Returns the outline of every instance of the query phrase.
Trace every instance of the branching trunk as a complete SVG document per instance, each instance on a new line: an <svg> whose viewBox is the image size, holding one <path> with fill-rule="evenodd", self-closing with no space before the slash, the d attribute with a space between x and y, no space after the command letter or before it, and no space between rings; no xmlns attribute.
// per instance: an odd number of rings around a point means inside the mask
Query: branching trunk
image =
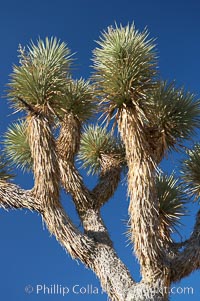
<svg viewBox="0 0 200 301"><path fill-rule="evenodd" d="M94 242L88 237L80 233L73 225L60 204L51 204L44 210L42 216L45 223L51 234L53 234L60 243L72 257L81 260L86 266L91 265L91 258L94 253Z"/></svg>
<svg viewBox="0 0 200 301"><path fill-rule="evenodd" d="M73 258L81 260L81 262L94 271L100 280L102 287L108 294L111 300L116 300L125 301L124 297L127 293L129 287L134 284L134 283L128 270L120 260L111 246L105 244L106 240L101 242L97 242L86 234L82 234L76 229L63 209L61 205L49 203L48 207L41 204L41 200L36 199L31 191L26 191L13 184L2 182L0 184L0 207L8 209L15 208L35 210L41 212L44 221L51 234L55 236L58 241ZM91 216L90 219L91 223L95 223L96 216ZM102 233L97 234L102 238Z"/></svg>
<svg viewBox="0 0 200 301"><path fill-rule="evenodd" d="M59 163L61 174L61 178L62 184L67 193L70 193L72 197L76 207L78 213L83 225L84 230L87 234L98 242L102 242L109 245L112 245L112 241L110 239L106 228L100 216L99 209L95 209L95 205L96 199L92 198L92 196L87 188L85 187L79 174L76 170L72 163L68 162L64 162L60 159Z"/></svg>
<svg viewBox="0 0 200 301"><path fill-rule="evenodd" d="M32 191L27 191L20 189L17 185L0 181L0 207L7 209L15 208L20 209L24 208L40 212L50 232L56 237L59 242L71 256L82 261L86 265L94 271L100 280L102 287L108 294L111 300L128 301L166 301L167 297L165 293L167 289L164 282L144 283L145 282L136 283L133 281L128 270L120 260L111 246L102 241L102 243L94 240L86 234L84 235L77 230L61 206L48 203L48 206L43 206L40 199L36 199ZM177 281L186 276L194 270L200 268L200 249L199 240L200 227L199 225L200 215L198 212L196 223L191 237L184 245L184 250L178 254L171 262L171 268L172 272L170 281ZM96 216L90 215L90 223L95 224Z"/></svg>
<svg viewBox="0 0 200 301"><path fill-rule="evenodd" d="M0 207L7 209L14 208L18 209L25 208L39 212L51 234L55 236L58 241L72 257L79 260L96 274L99 279L103 289L112 301L168 301L168 288L173 281L178 281L200 267L200 213L198 214L194 230L190 238L183 246L184 250L178 253L178 248L171 249L171 253L167 255L170 251L171 241L166 246L165 240L161 234L161 226L159 216L159 208L155 186L155 170L156 166L142 121L139 117L137 110L126 108L121 111L119 118L119 129L126 148L126 157L129 169L128 178L130 201L129 209L131 229L131 236L134 243L135 252L141 265L142 281L135 283L126 267L117 256L108 232L101 217L100 208L113 194L117 188L120 178L121 165L119 159L110 154L101 154L101 172L99 181L96 187L90 192L84 184L82 178L74 165L74 156L78 150L80 138L80 123L70 115L61 129L60 136L56 145L51 129L49 120L41 114L32 113L28 118L28 125L29 141L34 164L33 168L35 182L33 190L26 191L13 184L0 180ZM71 194L84 229L84 233L80 232L74 225L60 203L59 194L60 181L66 192ZM67 120L73 121L71 128L67 124ZM66 147L69 138L71 147Z"/></svg>
<svg viewBox="0 0 200 301"><path fill-rule="evenodd" d="M88 189L85 187L81 177L75 167L73 163L68 161L64 161L63 159L59 159L59 165L61 177L61 182L66 191L71 194L75 204L77 211L80 213L81 217L88 208L93 208L94 201Z"/></svg>
<svg viewBox="0 0 200 301"><path fill-rule="evenodd" d="M57 143L57 148L59 156L59 165L62 185L68 194L69 192L72 197L78 213L83 225L85 232L96 241L105 244L112 246L112 242L110 238L107 230L100 215L99 209L104 202L107 201L114 192L118 185L120 173L119 161L113 158L112 162L115 161L117 166L113 168L114 172L109 167L109 172L104 177L104 181L107 180L107 184L104 188L104 190L98 193L92 193L86 188L80 175L74 165L74 156L79 147L80 139L80 127L81 125L77 119L71 114L65 116ZM117 183L114 185L108 185L109 178ZM68 146L68 140L73 145L75 147ZM102 188L102 182L99 187L97 184L97 189ZM106 173L106 168L104 168L104 173ZM71 124L68 124L71 120ZM106 166L110 166L110 164Z"/></svg>

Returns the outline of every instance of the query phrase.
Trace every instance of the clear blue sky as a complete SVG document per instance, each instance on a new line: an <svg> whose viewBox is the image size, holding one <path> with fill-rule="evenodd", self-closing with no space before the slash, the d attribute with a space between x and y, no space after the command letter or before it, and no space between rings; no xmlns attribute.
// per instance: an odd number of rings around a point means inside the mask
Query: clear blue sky
<svg viewBox="0 0 200 301"><path fill-rule="evenodd" d="M75 78L82 76L86 78L90 75L91 53L100 32L108 26L116 22L124 24L134 21L137 28L142 29L147 25L152 37L157 37L157 44L160 66L160 71L164 79L176 79L178 85L182 85L200 95L199 75L200 65L200 2L196 0L141 1L131 0L103 0L99 1L91 0L58 0L12 1L8 0L1 3L0 14L0 31L1 35L0 62L0 95L3 95L13 63L17 63L17 48L19 43L26 45L31 39L35 41L38 37L55 36L68 43L68 45L76 55L78 68L74 73ZM44 284L49 287L54 284L65 286L71 289L75 284L85 288L88 284L99 287L99 283L95 276L81 265L72 260L49 233L43 229L41 219L37 214L26 211L17 211L5 212L1 209L0 220L0 239L1 243L0 254L0 299L11 301L57 301L68 300L72 301L107 300L106 294L77 294L70 292L65 298L60 295L28 294L24 291L26 285L31 285L35 288L36 284ZM136 261L132 256L131 248L127 246L127 241L123 234L126 230L124 221L127 217L126 185L124 185L110 202L103 209L103 214L118 253L130 269L135 278L139 279L138 267ZM176 301L183 300L199 300L200 296L199 279L200 273L196 272L176 286L192 286L195 294L191 295L176 294L170 299ZM0 105L0 135L4 132L9 122L17 117L10 114L5 99L2 99ZM17 181L23 188L31 188L32 180L30 176L23 175L18 172ZM191 231L194 220L193 217L185 219L186 226L182 230L183 237L187 237ZM167 171L172 170L178 163L170 156L163 166ZM71 216L77 225L78 220L74 212L70 198L63 199L67 209L73 211ZM189 205L193 213L197 209L197 205Z"/></svg>

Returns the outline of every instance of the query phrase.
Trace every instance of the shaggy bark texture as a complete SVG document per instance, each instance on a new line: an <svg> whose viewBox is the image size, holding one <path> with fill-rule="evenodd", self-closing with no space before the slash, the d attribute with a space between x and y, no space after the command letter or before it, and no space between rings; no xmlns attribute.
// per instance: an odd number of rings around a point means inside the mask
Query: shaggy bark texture
<svg viewBox="0 0 200 301"><path fill-rule="evenodd" d="M31 153L33 161L34 183L34 191L36 198L40 199L44 206L48 206L48 203L52 204L59 202L59 180L60 182L59 169L54 138L51 129L49 120L41 113L36 114L28 116L28 136Z"/></svg>
<svg viewBox="0 0 200 301"><path fill-rule="evenodd" d="M124 300L121 296L125 296L127 292L127 288L133 284L133 281L127 269L117 256L112 247L106 243L106 239L101 232L96 235L100 237L100 242L86 234L83 234L79 231L75 227L60 204L50 204L46 207L40 200L35 197L33 192L22 190L16 185L4 182L0 182L0 207L7 209L15 208L35 210L41 213L44 221L51 234L55 236L58 241L71 256L76 259L81 260L83 264L92 269L100 279L102 287L109 295L112 300ZM91 225L95 225L96 216L91 215L90 218ZM124 279L122 283L120 279Z"/></svg>
<svg viewBox="0 0 200 301"><path fill-rule="evenodd" d="M46 224L50 231L70 255L77 259L79 259L96 273L100 280L103 288L108 294L111 300L128 301L163 301L168 299L163 293L168 290L159 282L150 284L140 283L135 283L131 277L127 269L117 256L112 247L97 242L77 230L61 206L49 208L44 208L40 200L36 199L32 191L26 191L13 184L0 181L0 207L6 209L26 209L35 210L42 213L45 223L46 221L45 215L48 217ZM190 238L185 245L185 251L179 253L171 262L171 281L179 281L182 277L186 276L193 270L199 268L200 248L199 244L200 226L200 213L198 213L194 230ZM51 217L51 222L49 225L49 216Z"/></svg>
<svg viewBox="0 0 200 301"><path fill-rule="evenodd" d="M180 244L179 248L182 248L182 251L178 252L174 257L171 262L171 282L179 281L183 278L189 275L195 270L200 269L200 210L197 214L194 229L190 237L184 244Z"/></svg>
<svg viewBox="0 0 200 301"><path fill-rule="evenodd" d="M78 119L71 113L69 113L64 116L61 127L60 134L57 141L57 146L60 157L64 159L64 160L68 160L70 161L74 160L74 157L78 150L79 150L80 140L81 125Z"/></svg>
<svg viewBox="0 0 200 301"><path fill-rule="evenodd" d="M130 235L134 245L134 251L140 262L142 275L144 283L154 283L161 279L165 282L165 286L169 286L169 269L167 263L165 251L162 246L161 239L159 232L159 207L158 200L156 196L155 180L156 172L156 164L153 157L151 155L151 150L148 142L148 138L145 134L145 128L139 113L136 108L124 108L121 112L118 120L119 130L126 149L126 156L128 167L128 190L130 197L129 213L130 217Z"/></svg>
<svg viewBox="0 0 200 301"><path fill-rule="evenodd" d="M116 190L119 184L120 178L121 168L121 164L120 159L111 154L110 155L106 154L101 154L100 160L101 168L101 173L100 175L98 184L94 188L92 191L93 196L96 198L95 208L99 208L103 205L112 197Z"/></svg>
<svg viewBox="0 0 200 301"><path fill-rule="evenodd" d="M80 125L71 115L72 127L66 124L67 120L62 124L59 139L55 141L52 132L50 121L43 114L32 112L28 119L29 142L31 150L35 183L33 189L26 191L14 184L0 180L0 207L6 210L11 209L27 209L39 212L42 218L50 232L73 258L79 260L96 274L99 279L103 289L112 301L168 301L168 291L170 284L174 281L178 281L200 267L200 213L198 213L195 226L192 235L184 244L176 245L171 242L166 246L165 239L161 232L158 203L156 198L155 179L155 165L142 122L138 117L137 112L126 108L119 117L119 129L126 148L126 157L129 169L128 178L130 201L129 211L130 215L131 236L134 243L135 252L141 266L142 280L138 284L133 280L127 268L118 257L115 251L107 229L101 216L100 208L114 193L117 188L120 179L121 163L113 154L101 154L101 171L98 183L92 191L88 190L74 164L74 158L79 146L80 134ZM59 196L60 185L71 195L83 226L84 232L79 231L75 226L61 204ZM69 140L72 146L67 146Z"/></svg>
<svg viewBox="0 0 200 301"><path fill-rule="evenodd" d="M42 212L41 204L39 200L35 198L34 198L32 190L26 190L22 189L16 185L14 184L8 183L5 181L0 181L0 207L6 210L11 209L21 209L25 208L34 211Z"/></svg>

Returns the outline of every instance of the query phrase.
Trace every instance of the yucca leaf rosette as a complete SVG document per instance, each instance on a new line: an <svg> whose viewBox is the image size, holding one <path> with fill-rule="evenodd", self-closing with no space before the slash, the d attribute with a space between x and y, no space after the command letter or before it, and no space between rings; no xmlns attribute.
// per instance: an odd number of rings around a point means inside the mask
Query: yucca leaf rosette
<svg viewBox="0 0 200 301"><path fill-rule="evenodd" d="M27 123L24 121L21 121L14 123L9 127L4 135L4 139L3 142L4 146L4 150L6 157L10 160L11 164L16 166L16 167L22 169L20 170L29 172L32 168L33 163L32 161L30 147L28 142Z"/></svg>
<svg viewBox="0 0 200 301"><path fill-rule="evenodd" d="M62 109L61 109L64 114L71 114L75 117L81 122L83 122L89 119L93 114L95 110L95 97L94 88L90 82L85 80L81 78L76 80L71 79L67 82L63 96L61 101Z"/></svg>
<svg viewBox="0 0 200 301"><path fill-rule="evenodd" d="M9 85L8 95L14 106L19 110L25 109L29 106L34 109L38 109L43 111L47 109L54 112L59 113L60 107L60 98L63 94L66 83L66 79L69 75L69 69L72 61L70 51L66 44L61 42L55 38L46 38L45 41L39 39L35 45L33 42L26 48L19 47L19 65L14 65Z"/></svg>
<svg viewBox="0 0 200 301"><path fill-rule="evenodd" d="M60 155L63 159L72 160L73 162L75 156L79 149L82 124L92 117L94 113L95 109L94 103L95 103L94 89L91 83L81 78L77 80L70 79L66 85L64 95L63 93L62 102L61 117L59 121L60 128L60 132L59 137L57 141L57 147Z"/></svg>
<svg viewBox="0 0 200 301"><path fill-rule="evenodd" d="M158 83L157 88L151 91L149 95L150 100L148 106L148 112L147 116L149 121L150 126L157 135L164 150L176 149L178 145L180 145L184 139L189 139L193 133L194 135L195 128L199 127L200 117L200 101L196 99L195 95L189 92L186 92L184 88L176 88L175 82L167 83L166 81L162 81ZM153 143L157 143L154 140Z"/></svg>
<svg viewBox="0 0 200 301"><path fill-rule="evenodd" d="M189 194L194 197L199 200L200 194L200 144L196 144L193 149L187 151L187 155L188 155L187 159L183 162L182 172L182 176L183 180L186 185Z"/></svg>
<svg viewBox="0 0 200 301"><path fill-rule="evenodd" d="M115 108L120 108L124 105L131 106L138 106L143 108L145 101L147 91L152 89L155 83L156 69L156 61L155 46L152 39L148 39L148 31L146 30L140 32L136 30L134 24L123 27L109 27L107 31L103 32L98 43L99 47L94 50L94 55L93 59L95 72L94 79L97 83L99 87L99 93L102 97L102 103L105 104L107 113L112 113Z"/></svg>
<svg viewBox="0 0 200 301"><path fill-rule="evenodd" d="M162 174L158 176L156 181L157 195L159 202L159 210L160 214L161 224L169 230L169 232L175 232L177 228L177 227L181 225L180 220L181 217L187 214L187 210L185 205L186 203L186 194L183 188L183 186L179 181L179 180L175 178L174 174L169 175L162 175Z"/></svg>
<svg viewBox="0 0 200 301"><path fill-rule="evenodd" d="M89 125L91 126L85 127L84 131L81 137L80 149L78 157L78 160L82 162L82 167L87 169L89 174L99 174L101 167L101 162L103 155L107 154L112 155L122 161L124 160L124 151L123 147L111 134L106 131L106 129L99 126Z"/></svg>
<svg viewBox="0 0 200 301"><path fill-rule="evenodd" d="M6 159L4 156L0 155L0 181L5 181L14 177L14 176L11 172L10 162L7 160Z"/></svg>
<svg viewBox="0 0 200 301"><path fill-rule="evenodd" d="M157 197L159 205L159 213L160 225L159 229L161 237L167 242L172 241L171 233L179 233L178 229L181 225L181 218L187 215L188 211L186 205L187 194L184 189L183 185L176 177L175 179L174 173L167 175L162 173L157 176L156 181L156 187ZM127 233L129 238L130 234L130 229L129 229ZM130 228L130 221L128 223L128 228Z"/></svg>

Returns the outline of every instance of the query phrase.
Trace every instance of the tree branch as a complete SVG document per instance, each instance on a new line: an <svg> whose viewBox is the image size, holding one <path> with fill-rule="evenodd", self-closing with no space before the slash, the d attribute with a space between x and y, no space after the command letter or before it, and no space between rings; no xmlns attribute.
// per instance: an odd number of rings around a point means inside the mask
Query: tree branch
<svg viewBox="0 0 200 301"><path fill-rule="evenodd" d="M58 140L57 141L57 148L59 159L59 163L61 182L63 186L67 193L70 193L72 197L86 233L96 241L112 246L112 242L110 238L107 230L100 215L98 203L96 195L91 193L86 187L83 182L82 178L79 173L76 169L74 165L74 156L78 148L80 138L79 136L80 128L80 123L70 114L69 116L65 116L65 122L63 122ZM69 140L72 146L68 146ZM68 124L71 120L72 124Z"/></svg>
<svg viewBox="0 0 200 301"><path fill-rule="evenodd" d="M50 233L54 234L57 239L64 247L70 255L74 258L81 260L83 263L88 265L88 254L93 253L94 249L94 241L85 235L84 235L74 226L62 207L61 205L49 204L49 206L44 206L41 202L41 200L34 197L33 191L27 191L20 188L14 184L9 183L5 182L0 182L0 207L7 210L12 208L19 209L27 209L39 212L42 216Z"/></svg>
<svg viewBox="0 0 200 301"><path fill-rule="evenodd" d="M54 235L59 242L69 253L72 257L81 260L87 266L91 266L92 254L94 254L94 249L95 245L94 241L87 236L83 234L74 226L61 205L56 203L54 204L50 204L45 209L42 214L43 219L45 222L48 229L49 229L50 233Z"/></svg>
<svg viewBox="0 0 200 301"><path fill-rule="evenodd" d="M77 171L74 166L74 157L77 152L79 148L80 140L81 123L79 121L74 115L70 113L71 114L65 114L61 127L60 133L56 143L57 145L57 149L60 159L59 163L61 172L62 182L67 192L71 194L76 206L79 213L84 212L85 210L93 208L98 209L113 195L118 185L120 179L121 165L121 160L116 155L112 154L101 154L100 158L99 158L101 166L101 173L100 177L99 182L95 188L90 192L85 186L81 177ZM67 179L65 178L67 175Z"/></svg>
<svg viewBox="0 0 200 301"><path fill-rule="evenodd" d="M71 162L63 161L61 158L59 161L61 180L63 186L66 191L71 194L76 207L78 213L83 224L84 229L88 236L92 238L101 243L107 244L111 246L113 241L110 240L108 232L100 216L100 213L98 209L95 209L95 205L96 200L90 193L83 183L82 179L78 172L74 166Z"/></svg>
<svg viewBox="0 0 200 301"><path fill-rule="evenodd" d="M72 162L64 160L61 158L59 158L59 163L61 182L66 191L66 192L71 194L77 210L81 216L83 215L85 211L89 208L93 208L95 200L93 199L91 194L84 184L82 178Z"/></svg>
<svg viewBox="0 0 200 301"><path fill-rule="evenodd" d="M119 280L122 277L116 271L116 265L120 266L123 271L128 283L133 282L129 273L125 266L117 257L111 246L112 244L106 228L103 223L99 213L93 209L93 204L94 200L90 197L90 193L84 185L81 178L75 169L72 162L63 161L64 155L61 160L55 153L56 149L48 120L41 116L32 118L29 122L29 136L31 151L34 163L34 172L35 182L34 191L35 195L41 202L43 210L42 216L49 230L66 249L73 258L78 258L86 265L95 271L101 282L103 288L105 287L110 297L116 297L116 300L123 300L121 296L125 294L125 286L123 282L116 284L114 278ZM70 190L74 195L75 203L78 209L78 212L82 220L85 231L88 235L81 234L73 225L64 211L60 203L59 198L58 186L60 176L65 188ZM112 271L112 280L108 271L108 262ZM105 262L105 255L107 251L108 258Z"/></svg>
<svg viewBox="0 0 200 301"><path fill-rule="evenodd" d="M120 159L116 157L112 154L101 154L100 160L101 168L101 172L98 183L91 192L94 196L96 200L95 204L95 208L99 208L103 205L112 197L118 186L120 179L121 167L121 163Z"/></svg>
<svg viewBox="0 0 200 301"><path fill-rule="evenodd" d="M80 233L73 224L65 212L61 205L49 203L49 206L44 206L41 201L33 197L33 192L24 190L13 184L4 182L0 182L0 207L7 209L15 208L18 209L26 208L31 210L35 210L41 213L44 221L51 234L55 236L58 241L72 257L81 260L86 265L94 271L99 278L103 288L113 300L117 300L124 301L124 297L127 293L129 287L133 285L134 283L128 270L120 260L111 246L97 242L86 235Z"/></svg>
<svg viewBox="0 0 200 301"><path fill-rule="evenodd" d="M0 207L6 210L9 209L15 208L16 209L22 209L24 208L35 211L42 212L42 208L41 204L38 200L34 198L32 190L27 190L29 191L20 188L16 185L5 181L0 181Z"/></svg>
<svg viewBox="0 0 200 301"><path fill-rule="evenodd" d="M58 161L55 144L55 141L51 129L50 123L47 117L42 114L40 115L28 116L27 120L28 122L28 136L31 153L33 160L34 184L34 191L36 198L40 199L44 206L48 206L49 202L53 204L57 201L59 204L59 183L60 179Z"/></svg>
<svg viewBox="0 0 200 301"><path fill-rule="evenodd" d="M172 259L171 264L171 282L178 281L180 281L182 278L187 276L194 271L198 269L200 269L200 211L197 213L195 226L190 238L188 239L184 245L184 249L180 252Z"/></svg>
<svg viewBox="0 0 200 301"><path fill-rule="evenodd" d="M64 115L63 122L62 122L59 136L56 142L59 155L63 160L66 160L72 162L74 161L74 157L76 153L77 153L79 149L80 141L81 124L77 118L71 113L67 114Z"/></svg>
<svg viewBox="0 0 200 301"><path fill-rule="evenodd" d="M143 121L140 114L137 110L137 108L125 107L120 112L118 120L118 126L126 151L126 156L128 167L128 190L130 197L129 211L130 219L130 228L131 238L134 244L134 250L136 255L139 260L141 267L141 271L143 279L146 283L151 283L156 281L159 279L166 279L166 285L168 285L168 280L169 268L167 262L167 252L163 246L162 238L159 232L160 221L159 218L159 207L158 200L156 196L155 177L156 172L155 171L156 164L152 155L151 149L146 135Z"/></svg>

